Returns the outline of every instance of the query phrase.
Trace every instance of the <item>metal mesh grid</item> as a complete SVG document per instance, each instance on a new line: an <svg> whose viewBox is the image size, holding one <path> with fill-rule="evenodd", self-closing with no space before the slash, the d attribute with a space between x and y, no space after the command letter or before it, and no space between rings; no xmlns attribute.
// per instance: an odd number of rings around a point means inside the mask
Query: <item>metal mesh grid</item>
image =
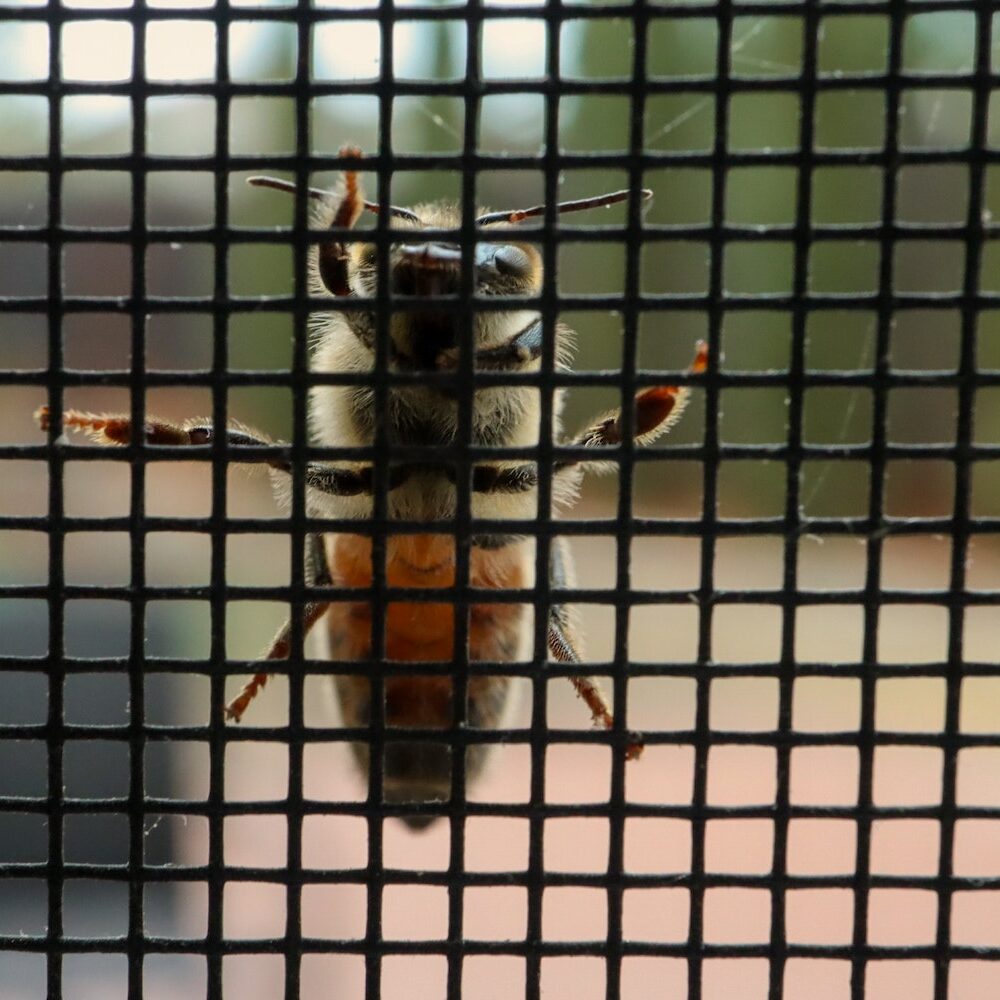
<svg viewBox="0 0 1000 1000"><path fill-rule="evenodd" d="M997 551L996 266L989 209L996 196L994 12L987 2L691 5L493 5L100 9L11 5L0 28L44 28L50 76L4 83L0 97L31 98L47 107L47 146L26 150L11 142L0 161L4 178L45 174L44 218L0 228L9 277L0 299L11 355L0 360L8 433L0 450L9 501L0 512L0 553L36 536L48 538L44 581L0 575L0 666L14 688L41 692L41 715L12 693L0 730L7 779L0 798L10 856L0 858L0 960L24 995L83 996L96 982L123 995L277 996L364 995L482 996L509 971L488 961L517 960L509 996L726 996L892 996L989 996L997 989L1000 664L994 652ZM193 519L151 505L148 472L155 463L191 462L191 455L73 445L20 430L22 413L45 401L54 413L108 386L125 391L133 422L154 411L148 391L201 388L216 426L233 416L232 390L268 387L289 393L291 459L346 457L308 445L305 389L314 383L305 336L295 336L287 366L238 368L231 360L232 317L274 313L303 331L309 313L307 199L296 197L290 227L241 226L231 174L285 171L301 185L337 165L315 149L311 100L361 94L376 99L377 143L364 159L378 202L394 201L399 171L451 171L464 222L457 238L470 253L481 180L494 170L540 172L548 212L536 233L548 278L537 306L548 333L566 312L620 316L622 354L611 370L556 373L552 335L545 337L540 375L477 373L467 352L456 372L461 440L470 441L472 385L531 383L550 403L555 389L613 388L622 399L648 384L691 381L703 397L703 427L660 450L619 449L616 497L599 516L551 519L552 407L542 405L541 445L504 454L539 462L536 577L546 581L553 538L613 540L611 577L577 591L575 601L611 609L613 643L597 667L620 710L614 733L552 725L549 681L570 671L544 661L549 586L534 588L534 663L501 666L531 684L531 720L501 732L474 731L463 718L467 678L496 669L466 656L436 666L456 682L451 802L432 805L447 844L438 866L400 859L392 817L415 809L384 804L378 763L363 794L312 795L309 750L363 738L377 763L387 732L379 713L364 733L327 726L309 717L309 679L352 668L305 657L299 618L287 666L287 717L273 724L224 725L225 680L250 668L232 653L226 627L234 600L302 604L309 594L300 543L311 530L370 532L374 547L373 621L381 622L393 597L383 566L387 534L408 527L386 516L391 462L408 458L379 425L373 448L345 456L375 464L375 518L363 525L307 519L302 477L293 478L290 516L235 516L225 447L208 448L210 507ZM633 192L692 170L707 178L704 213L653 225L634 196L616 226L576 226L554 215L563 172L615 170ZM459 80L412 80L393 76L395 28L401 22L459 22L467 53ZM130 29L131 71L121 84L60 79L66 27L107 18ZM208 83L149 80L146 28L175 21L214 28L218 71ZM566 23L630 25L630 72L622 79L560 77ZM372 84L314 79L315 31L356 22L376 26L382 72ZM406 98L459 98L464 120L456 153L398 153L392 104ZM487 25L526 17L544 27L545 79L490 79L481 66L480 39ZM207 154L153 150L147 101L181 95L209 98L216 117ZM231 78L230 28L249 20L293 33L297 53L289 80ZM482 102L522 92L542 97L541 151L509 154L481 148ZM524 749L525 797L492 801L470 795L457 749L479 741ZM626 107L626 150L565 152L560 103L612 96ZM131 222L106 228L72 226L67 185L80 170L128 174ZM211 174L212 224L150 225L147 207L154 174ZM82 147L66 134L66 100L95 95L128 101L131 129L123 151ZM205 319L212 351L202 370L165 370L147 362L151 323L172 313ZM291 98L295 146L282 153L233 150L235 101ZM67 362L67 327L85 314L127 316L128 370ZM150 581L148 541L156 533L196 531L210 539L207 580L182 586ZM121 602L128 608L127 645L114 655L86 656L66 643L68 614L84 601ZM207 601L204 653L166 656L150 653L150 607L160 601ZM127 581L76 583L66 569L74 533L128 533ZM232 537L289 535L288 582L263 586L232 580L227 560ZM712 122L704 148L661 149L650 138L651 104L673 98L707 102ZM694 606L691 650L640 663L629 646L632 620ZM234 295L234 254L242 245L291 247L290 292ZM648 74L665 30L688 23L711 30L715 44L710 72ZM632 563L639 545L695 540L695 582L638 588ZM688 342L665 346L675 368L642 355L643 331L658 323L701 324L711 349L705 377L678 375ZM909 170L960 169L959 213L907 217L902 189ZM928 68L908 55L917 20L932 16L959 18L968 65ZM565 243L622 252L620 291L565 291ZM166 883L204 888L201 933L158 933L150 924L151 890ZM753 169L784 170L792 193L782 218L734 218L734 192ZM73 680L98 675L126 678L127 714L104 725L72 718ZM556 821L606 821L603 866L561 867L547 834ZM521 867L478 868L469 846L481 820L523 822L527 838ZM357 817L365 848L359 863L317 863L308 851L310 820ZM203 746L204 795L154 791L156 746ZM68 851L70 823L79 818L121 818L128 831L121 857L97 863ZM154 292L165 246L200 243L209 280L197 295ZM303 916L315 887L359 887L363 931L339 934ZM497 451L463 444L443 456L458 467L457 580L469 580L472 466ZM229 856L231 821L277 817L284 851L276 867ZM129 253L125 292L76 291L73 247L99 257L108 244ZM679 483L693 462L697 511L644 512L636 484L650 465ZM393 933L393 889L443 891L442 933ZM281 747L284 791L272 797L232 791L241 751ZM202 818L205 852L198 860L150 852L151 816ZM824 66L823 44L851 19L879 43L882 65L842 70ZM67 918L69 887L112 884L126 893L118 928ZM765 22L798 38L795 62L741 73L736 55ZM156 715L151 676L206 678L196 721ZM659 729L628 690L645 679L690 696L691 718ZM786 412L774 439L735 426L739 393L778 392ZM726 545L761 539L779 554L770 576L732 586ZM907 366L900 333L918 312L953 352L944 363ZM549 910L560 891L599 892L597 931L573 936ZM90 508L70 476L75 462L129 465L126 508L89 479ZM787 353L741 367L741 327L762 317L787 333ZM770 720L720 710L717 693L727 681L770 683ZM116 793L73 793L93 744L118 747ZM405 375L388 372L389 295L383 266L374 384L376 413ZM511 888L521 889L519 932L480 940L476 915ZM851 686L850 707L836 722L809 723L808 684L826 681ZM750 248L760 257L785 254L789 267L775 287L738 287L738 254ZM655 248L691 271L691 247L708 265L687 284L650 291L646 258ZM239 886L277 887L251 906L279 913L260 933L232 932ZM823 363L823 335L868 323L861 364ZM918 394L912 408L954 415L940 439L921 422L897 438L892 410L905 391ZM851 168L843 201L873 204L850 221L821 219L819 188ZM958 124L940 143L906 131L923 94ZM754 100L790 102L796 135L786 148L771 144ZM632 836L642 822L681 824L691 847L678 864L663 834L639 852ZM865 423L861 435L812 433L809 421L828 404ZM828 284L823 261L840 273L846 256L873 260L869 287ZM717 866L711 836L734 823L748 863ZM560 789L583 763L601 773L605 793L595 802ZM384 630L373 630L373 704L399 663L386 663ZM849 122L852 111L877 135L871 144L829 140L830 122ZM688 789L637 788L637 767L682 772ZM886 638L895 613L928 649L894 655ZM897 559L896 541L943 541L937 561ZM194 980L152 977L153 959L193 958ZM853 855L844 867L799 864L802 838L818 850ZM844 607L857 612L857 655L836 652ZM644 729L650 761L625 764L626 725ZM673 890L649 925L635 917L638 894ZM37 601L45 601L45 650L23 649ZM48 347L37 366L20 364L21 324ZM894 867L892 828L923 843L931 860L906 852ZM439 959L425 984L411 963L393 988L392 962ZM810 892L846 916L801 920ZM750 798L718 792L728 770L754 788ZM44 886L40 918L30 925L24 885ZM760 632L774 635L769 655L737 655ZM780 471L777 502L766 483L737 470ZM817 478L834 484L826 508L812 510ZM388 260L388 223L364 234ZM763 863L755 862L754 822L769 828ZM468 616L456 614L456 650L466 649ZM461 583L450 598L466 610L477 592ZM839 539L861 546L842 573ZM577 763L554 773L552 754L565 748ZM524 532L523 522L496 520L489 531ZM469 308L473 289L467 268L458 308ZM762 131L756 139L739 132L743 115ZM45 465L43 489L20 487ZM816 539L827 540L831 555L809 555ZM309 965L326 956L358 964ZM523 603L523 590L492 598Z"/></svg>

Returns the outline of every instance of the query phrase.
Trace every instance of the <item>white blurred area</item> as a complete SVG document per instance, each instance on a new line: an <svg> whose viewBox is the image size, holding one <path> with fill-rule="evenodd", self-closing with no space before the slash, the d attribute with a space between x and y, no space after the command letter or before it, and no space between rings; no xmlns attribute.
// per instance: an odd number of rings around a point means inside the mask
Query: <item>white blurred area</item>
<svg viewBox="0 0 1000 1000"><path fill-rule="evenodd" d="M796 675L784 707L776 675L785 621L777 605L745 601L714 606L708 661L772 673L703 678L713 744L706 763L709 805L767 807L775 801L776 748L726 742L726 733L773 742L782 706L796 734L844 734L844 745L798 746L791 751L789 799L793 804L854 807L862 758L852 745L861 717L862 605L809 603L794 610L794 663L844 667L845 677ZM302 863L308 870L355 870L354 884L307 884L302 893L303 933L311 939L345 939L365 935L367 832L364 820L337 813L337 802L363 800L366 791L345 748L319 742L305 748L304 796L330 807L302 824ZM702 539L667 534L634 541L630 553L633 590L667 591L675 601L633 607L627 640L633 663L691 665L698 657ZM690 806L695 778L696 677L685 675L631 680L627 710L631 727L671 738L625 769L625 800L635 806ZM680 945L688 935L688 889L670 884L692 871L692 823L686 818L632 816L626 821L621 861L628 872L656 877L656 886L626 890L623 904L624 939ZM607 872L612 837L601 811L612 781L610 757L602 748L554 744L546 754L546 803L591 805L594 815L545 821L544 867L559 874ZM806 536L790 542L776 536L718 539L713 548L715 591L781 590L786 544L793 546L800 590L864 587L866 541ZM211 477L206 463L151 463L146 470L147 514L196 518L191 532L147 535L147 584L203 587L210 579L211 542L196 529L211 507ZM234 469L226 493L230 517L274 517L273 533L226 539L226 576L233 585L287 585L292 554L266 480ZM98 86L130 80L135 59L131 28L113 18L130 3L76 2L69 9L108 10L108 17L65 25L61 77ZM194 19L153 22L145 38L145 76L157 84L215 81L220 38L191 2ZM877 746L870 760L875 805L931 809L940 803L943 756L934 747ZM940 602L883 607L875 659L883 665L929 665L947 658L948 617ZM290 6L233 3L244 20L229 26L227 70L234 81L289 80L294 66L294 28L252 20L254 8ZM877 680L874 727L882 734L942 734L948 694L942 678L897 674ZM212 97L162 93L147 103L147 151L167 155L212 155L215 111ZM122 155L130 150L131 107L121 94L83 94L63 100L64 151ZM853 819L795 818L788 829L788 874L849 877L855 870L857 829ZM373 22L325 23L314 34L312 74L317 81L372 80L383 70L377 25ZM935 875L940 861L938 823L904 816L874 822L869 864L875 875ZM775 824L764 816L707 821L705 864L710 875L770 873ZM789 941L848 946L853 936L853 894L842 885L790 891L785 900ZM771 930L771 895L763 888L709 887L703 936L711 943L767 944ZM950 539L920 535L885 539L879 587L937 591L949 586ZM870 892L869 939L876 944L933 944L937 904L931 892L882 888ZM233 743L226 758L225 795L231 801L276 801L288 795L288 750L282 744ZM465 35L457 20L430 46L427 24L401 23L393 34L394 72L404 79L461 78ZM525 18L490 21L483 29L482 72L495 77L541 77L545 71L545 28ZM616 581L615 483L590 481L572 518L609 521L605 535L573 541L580 586L611 589ZM553 886L545 891L541 917L546 941L601 941L607 932L607 901L602 887ZM242 942L282 936L287 906L281 885L264 880L226 885L223 933ZM639 484L637 514L696 520L701 515L702 466L665 455ZM209 618L204 602L163 600L147 609L147 656L207 657ZM76 517L127 515L131 474L124 463L66 463L66 510ZM528 855L528 820L480 816L466 826L465 867L470 872L524 872ZM441 940L447 933L447 889L409 884L385 890L384 938ZM129 320L110 311L96 320L66 318L67 365L76 369L128 370ZM332 156L347 139L377 150L376 99L360 93L315 103L310 148ZM279 812L226 818L225 862L280 871L288 864L288 826ZM491 941L524 939L528 903L523 886L466 889L464 938ZM211 329L204 316L150 317L147 364L161 370L210 367ZM393 130L404 152L461 150L461 113L446 102L399 99ZM149 181L149 225L210 226L214 221L211 183L169 170ZM72 583L128 583L129 537L82 531L65 539L67 578ZM207 889L195 883L150 886L146 920L150 935L199 938L206 931ZM68 652L98 657L127 654L127 618L119 601L68 608ZM292 151L291 107L235 99L229 141L235 153ZM197 800L207 795L207 747L159 744L150 759L150 794ZM69 225L129 225L127 175L113 168L63 195ZM444 872L451 856L447 821L418 834L387 820L382 865L397 872ZM203 726L209 717L207 677L159 675L148 678L148 721ZM243 319L231 333L232 367L287 368L293 332L282 317ZM514 94L483 119L483 145L498 151L538 150L542 102ZM361 999L365 965L359 956L308 954L302 964L302 1000ZM207 862L207 822L195 815L145 818L157 864L201 865ZM386 958L381 1000L439 1000L445 988L442 956ZM628 1000L684 996L688 985L684 958L627 956L621 994ZM212 261L190 245L153 248L155 295L204 295ZM516 957L472 956L464 961L463 996L470 1000L514 999L524 992L524 962ZM205 963L198 955L156 955L146 960L145 1000L178 1000L204 991ZM527 748L499 747L486 777L469 794L476 803L525 804L531 779ZM786 966L786 1000L837 1000L849 994L849 962L793 959ZM546 959L542 969L545 1000L601 1000L605 979L600 959ZM273 1000L284 987L282 958L264 953L226 957L225 996ZM988 820L961 820L952 859L956 875L1000 877L1000 834ZM780 515L784 480L723 474L719 512L734 517ZM74 1000L124 997L127 972L118 956L74 956L64 967ZM706 960L703 1000L766 996L766 960ZM287 609L245 602L229 606L228 655L251 659L264 647ZM957 797L962 804L1000 806L1000 753L967 747L958 754ZM127 295L129 255L66 257L71 294ZM1000 916L990 893L958 892L951 917L954 943L996 947ZM0 367L44 368L47 332L44 319L3 315ZM869 1000L932 995L932 963L899 961L869 965ZM46 29L26 23L0 41L7 80L48 77ZM45 100L26 97L11 104L0 147L6 154L47 153ZM963 735L1000 732L1000 680L974 676L961 685L959 726ZM0 571L3 582L44 583L49 549L41 532L7 532ZM44 463L20 461L3 471L0 512L31 515L47 509ZM5 385L0 400L0 442L42 444L31 417L45 391ZM280 391L241 390L230 397L231 412L277 436L287 436L291 401ZM287 294L293 280L287 259L232 259L241 294ZM966 612L963 655L969 662L1000 663L996 609L981 605ZM73 934L122 934L128 929L125 897L94 894L90 910L81 902ZM242 175L231 180L233 225L288 225L288 204L247 194ZM18 629L0 637L0 652L39 657L46 650L44 602L23 602ZM0 933L45 933L45 894L28 889L24 898L0 897ZM953 965L953 1000L1000 996L997 963L967 961ZM29 181L0 195L5 224L43 225L44 188ZM209 411L210 393L200 388L150 391L148 411L176 420ZM584 608L588 660L606 665L615 648L612 608ZM929 95L919 95L905 124L913 135L940 139L959 126ZM25 954L0 981L2 1000L36 1000L44 964ZM968 559L968 587L995 590L1000 561L997 540L975 538ZM589 717L565 681L548 688L550 725L586 729ZM287 722L288 684L279 677L251 709L246 727ZM947 512L948 490L904 478L901 490L914 516ZM655 342L657 367L683 367L697 333L685 328ZM99 410L127 408L127 391L69 388L67 405ZM582 368L614 367L621 318L609 317L611 350L581 337ZM773 20L740 27L742 66L766 69L773 52L754 53ZM835 469L802 492L839 514L842 493ZM322 681L306 682L307 723L330 725ZM697 392L676 439L699 442L704 436L703 402ZM44 255L22 284L3 293L44 294ZM128 692L118 677L99 694L124 719ZM45 701L24 698L13 721L44 722ZM610 401L584 390L570 412L583 417ZM425 179L402 177L400 203L424 197ZM565 69L573 71L581 34L563 37ZM707 117L701 103L678 111L677 128ZM128 845L120 828L109 839L125 860ZM832 440L843 440L848 425L837 414ZM726 334L729 357L739 354L739 339ZM667 117L653 131L674 135ZM528 698L515 724L528 724ZM945 31L938 53L955 47ZM182 9L164 0L150 9Z"/></svg>
<svg viewBox="0 0 1000 1000"><path fill-rule="evenodd" d="M252 11L288 9L289 3L232 3L232 8L247 19L232 22L225 40L229 66L219 67L221 41L213 21L175 19L149 22L143 41L145 79L154 84L211 82L225 68L232 80L247 82L267 77L266 67L295 49L294 25L252 20ZM77 0L67 8L107 11L109 18L71 21L62 28L60 78L74 83L113 84L129 81L134 73L136 41L130 23L114 19L114 11L131 8L131 2ZM318 21L313 33L311 75L315 81L374 81L383 73L381 32L376 20ZM428 22L402 21L394 28L392 42L392 72L401 79L459 78L464 72L464 29L459 21L449 21L441 28ZM484 75L496 78L545 76L545 27L540 21L505 19L490 22L483 28L482 63ZM47 27L29 21L3 33L0 48L5 64L3 78L21 81L40 80L49 77ZM96 94L77 97L65 105L66 127L79 142L130 126L129 102L107 95ZM370 138L374 105L345 98L337 102L336 120L346 139L360 143ZM149 3L151 10L190 10L194 19L212 3ZM375 8L376 5L337 0L315 3L317 10ZM191 100L173 105L176 116L188 119L205 107ZM532 103L515 95L505 102L508 112L516 112L518 104ZM572 65L572 36L567 44L568 65ZM446 36L444 45L436 36L440 30ZM373 143L367 141L366 153L373 151ZM524 3L527 11L536 4Z"/></svg>

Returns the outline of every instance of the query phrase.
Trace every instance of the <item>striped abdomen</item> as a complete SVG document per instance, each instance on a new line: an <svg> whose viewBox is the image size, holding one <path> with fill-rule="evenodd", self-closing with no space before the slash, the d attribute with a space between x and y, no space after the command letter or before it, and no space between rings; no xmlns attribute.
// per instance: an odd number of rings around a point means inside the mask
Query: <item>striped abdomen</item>
<svg viewBox="0 0 1000 1000"><path fill-rule="evenodd" d="M445 743L393 739L392 729L420 728L445 729L455 726L451 676L435 675L386 676L384 683L386 738L383 769L383 796L386 802L418 802L448 799L451 785L451 750ZM385 618L385 654L387 661L448 663L454 660L455 609L450 601L389 602ZM391 536L387 544L386 582L390 587L432 589L453 587L455 578L454 539L440 535ZM522 604L481 602L471 605L469 617L469 657L470 661L507 662L524 659L530 648L530 631L525 626L527 612ZM486 589L531 587L532 567L528 541L517 541L498 549L471 548L470 586ZM372 612L368 602L339 602L332 604L326 620L331 660L365 660L371 654ZM370 587L372 582L371 541L364 536L342 535L328 540L328 552L334 583L349 587ZM466 722L472 728L497 728L507 708L511 689L508 678L492 676L469 677ZM371 690L368 676L337 676L335 683L345 724L351 728L369 725ZM484 752L478 746L468 751L465 772L468 780L481 768ZM355 752L367 771L368 746L356 743ZM411 822L429 817L410 817Z"/></svg>

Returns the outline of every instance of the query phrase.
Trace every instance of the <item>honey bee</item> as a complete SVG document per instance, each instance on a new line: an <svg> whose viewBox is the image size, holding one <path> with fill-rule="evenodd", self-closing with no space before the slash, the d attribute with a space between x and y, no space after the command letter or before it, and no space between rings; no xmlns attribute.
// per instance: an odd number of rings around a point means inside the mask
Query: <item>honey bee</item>
<svg viewBox="0 0 1000 1000"><path fill-rule="evenodd" d="M365 212L389 214L389 290L395 300L389 320L388 365L390 372L456 372L462 350L472 350L474 372L538 372L546 328L531 301L496 309L480 303L490 297L538 299L544 280L541 256L518 223L544 214L545 206L480 214L475 222L481 238L469 256L478 307L473 311L455 308L463 274L463 247L437 235L461 226L460 211L447 203L389 208L364 200L355 170L345 169L337 192L312 189L318 229L336 231L309 248L311 293L330 300L330 309L312 315L310 366L313 373L375 373L379 255L375 243L343 238ZM433 735L454 725L453 674L392 673L391 663L465 663L455 649L456 613L447 591L456 583L456 471L444 461L407 459L390 462L385 500L388 519L428 525L428 531L389 533L385 540L385 583L392 589L442 589L441 601L391 599L385 607L383 799L387 804L417 806L419 812L400 815L414 829L434 819L433 804L451 798L453 748ZM494 664L532 660L533 635L525 605L487 600L492 589L531 591L535 581L531 520L536 517L538 464L502 458L476 462L471 471L471 513L474 518L524 519L526 534L482 534L469 539L468 584L484 594L468 608L467 661ZM391 447L445 449L460 443L459 398L443 379L391 383L384 414L376 413L374 383L314 384L309 393L310 434L314 445L339 448L371 446L380 419ZM365 599L336 599L337 588L372 588L374 578L372 533L308 535L305 568L314 597L299 610L303 632L320 631L324 659L364 663L372 658L372 607ZM376 478L371 463L318 461L294 464L272 447L278 443L233 421L222 431L231 461L266 463L280 498L288 493L292 476L304 476L308 513L315 517L360 520L372 518ZM474 389L471 404L471 443L482 448L537 446L542 406L538 389L524 384L502 385L493 380ZM649 444L680 418L689 394L684 386L658 384L636 393L631 424L636 444ZM511 678L479 673L468 678L465 722L474 728L502 728L514 702ZM339 673L331 681L345 726L363 728L372 721L370 675ZM209 420L193 419L177 425L150 416L142 434L147 445L209 446L219 433ZM547 645L551 659L567 665L582 662L577 624L571 607L556 602L548 608ZM108 445L128 445L134 436L129 417L66 411L61 425ZM624 431L620 410L600 417L568 443L594 451L594 463L613 461ZM550 471L553 504L566 506L575 499L586 462L572 457L556 459ZM595 678L574 674L570 679L598 725L611 728L612 712ZM569 550L556 538L550 548L549 584L559 592L573 585ZM227 719L239 722L269 676L264 664L225 709ZM626 201L629 190L556 205L559 214ZM280 660L289 657L292 618L281 627L261 660ZM559 323L554 327L556 368L567 369L572 331ZM465 752L465 776L471 781L482 768L486 746L472 743ZM271 178L251 178L251 184L294 192L293 184ZM562 389L553 393L551 426L559 434ZM700 342L690 373L705 371L708 349ZM355 755L364 774L369 768L368 745L355 743ZM631 735L622 750L631 759L641 754L640 738ZM44 407L35 415L44 430L52 422ZM361 151L345 146L341 157L358 158ZM407 308L407 297L423 300ZM250 446L254 458L239 455Z"/></svg>

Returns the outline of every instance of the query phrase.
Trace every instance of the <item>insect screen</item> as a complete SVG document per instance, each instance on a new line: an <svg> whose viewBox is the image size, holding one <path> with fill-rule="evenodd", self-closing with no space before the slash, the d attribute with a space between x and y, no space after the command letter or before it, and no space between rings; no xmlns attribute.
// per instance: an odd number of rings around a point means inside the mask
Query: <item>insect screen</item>
<svg viewBox="0 0 1000 1000"><path fill-rule="evenodd" d="M1000 991L1000 308L997 17L984 2L593 3L39 3L7 0L0 22L0 987L5 1000L116 998L610 998L982 998Z"/></svg>

